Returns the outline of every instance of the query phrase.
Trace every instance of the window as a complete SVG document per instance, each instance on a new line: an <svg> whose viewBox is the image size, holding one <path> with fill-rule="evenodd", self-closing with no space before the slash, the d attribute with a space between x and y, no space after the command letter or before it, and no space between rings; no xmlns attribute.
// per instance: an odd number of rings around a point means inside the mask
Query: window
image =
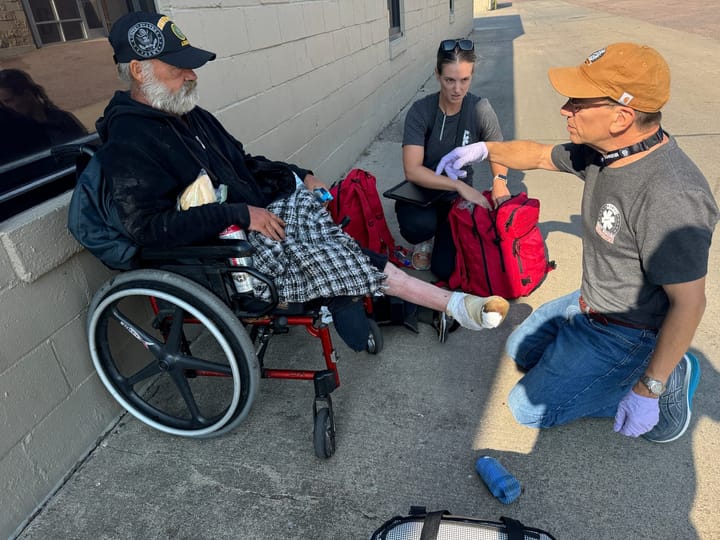
<svg viewBox="0 0 720 540"><path fill-rule="evenodd" d="M105 36L113 22L122 15L131 11L156 11L151 0L134 0L130 2L97 0L0 0L0 11L11 19L12 32L0 32L0 122L4 134L0 139L0 222L8 218L75 187L74 163L71 157L52 149L67 144L97 142L95 123L114 91L120 87L112 61L112 50Z"/></svg>
<svg viewBox="0 0 720 540"><path fill-rule="evenodd" d="M401 26L400 6L401 0L388 0L389 22L389 36L391 40L398 38L402 35Z"/></svg>

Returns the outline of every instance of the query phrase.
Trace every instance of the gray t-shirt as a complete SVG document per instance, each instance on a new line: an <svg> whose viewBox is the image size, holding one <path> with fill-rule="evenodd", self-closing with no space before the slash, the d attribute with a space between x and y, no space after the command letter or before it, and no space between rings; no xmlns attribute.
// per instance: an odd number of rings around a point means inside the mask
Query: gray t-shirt
<svg viewBox="0 0 720 540"><path fill-rule="evenodd" d="M705 177L671 137L669 141L636 162L617 168L600 167L595 161L598 153L584 145L567 144L555 146L552 152L553 163L558 169L575 174L585 181L582 203L583 243L583 263L582 294L592 308L609 316L634 323L660 328L668 308L668 300L662 285L693 281L706 275L711 237L719 216L717 205Z"/></svg>
<svg viewBox="0 0 720 540"><path fill-rule="evenodd" d="M473 109L475 115L468 115L468 125L463 127L459 126L460 118L460 113L447 117L438 106L438 92L420 99L413 103L406 116L403 140L403 145L425 146L423 165L434 171L441 158L457 146L456 141L461 142L460 146L480 141L502 141L503 137L496 114L488 100L468 93L469 102ZM471 185L472 179L472 170L464 180ZM432 132L428 132L432 126ZM461 128L462 132L458 133Z"/></svg>

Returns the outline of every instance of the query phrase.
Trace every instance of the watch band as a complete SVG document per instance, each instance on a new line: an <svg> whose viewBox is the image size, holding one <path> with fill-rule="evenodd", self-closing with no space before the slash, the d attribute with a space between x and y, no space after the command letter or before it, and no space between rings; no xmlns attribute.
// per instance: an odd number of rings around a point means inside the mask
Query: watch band
<svg viewBox="0 0 720 540"><path fill-rule="evenodd" d="M506 175L502 174L498 174L494 176L493 182L496 180L500 180L504 182L507 185L508 180Z"/></svg>
<svg viewBox="0 0 720 540"><path fill-rule="evenodd" d="M647 388L653 395L660 396L665 390L665 384L658 380L650 377L647 375L642 375L640 380Z"/></svg>

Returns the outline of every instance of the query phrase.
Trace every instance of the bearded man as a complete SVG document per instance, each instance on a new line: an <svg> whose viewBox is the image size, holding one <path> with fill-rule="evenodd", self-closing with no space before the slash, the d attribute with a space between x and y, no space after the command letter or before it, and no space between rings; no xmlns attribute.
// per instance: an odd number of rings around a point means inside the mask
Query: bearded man
<svg viewBox="0 0 720 540"><path fill-rule="evenodd" d="M250 155L210 112L198 106L196 69L216 58L214 53L193 47L174 22L162 14L136 12L124 16L114 23L109 35L119 76L130 89L116 92L96 125L103 144L98 155L122 224L139 246L168 247L211 243L231 224L250 231L248 239L255 248L254 262L257 269L274 277L281 302L302 302L316 298L327 299L337 332L353 350L364 350L370 330L359 297L368 294L388 294L448 315L464 327L476 330L496 327L506 316L509 304L500 297L483 298L458 292L446 291L405 274L381 255L363 250L334 224L325 209L312 193L316 187L327 187L308 170L293 165ZM177 201L182 192L201 175L207 174L216 190L222 183L227 189L226 201L178 210Z"/></svg>

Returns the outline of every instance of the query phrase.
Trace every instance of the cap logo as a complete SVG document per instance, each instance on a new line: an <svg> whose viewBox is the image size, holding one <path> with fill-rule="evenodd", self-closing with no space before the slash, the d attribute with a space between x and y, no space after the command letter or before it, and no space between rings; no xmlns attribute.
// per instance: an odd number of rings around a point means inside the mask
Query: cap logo
<svg viewBox="0 0 720 540"><path fill-rule="evenodd" d="M176 26L174 22L172 23L171 24L171 30L176 37L181 41L181 46L185 46L190 44L188 40L181 30Z"/></svg>
<svg viewBox="0 0 720 540"><path fill-rule="evenodd" d="M139 22L132 26L128 32L128 42L135 53L140 56L146 58L152 58L157 56L164 50L165 40L161 30L152 23L144 22Z"/></svg>
<svg viewBox="0 0 720 540"><path fill-rule="evenodd" d="M634 97L633 95L626 92L625 91L617 101L622 104L627 105L632 101Z"/></svg>
<svg viewBox="0 0 720 540"><path fill-rule="evenodd" d="M596 61L600 58L605 54L606 50L607 49L603 48L592 53L588 56L585 62L585 64L589 65Z"/></svg>

